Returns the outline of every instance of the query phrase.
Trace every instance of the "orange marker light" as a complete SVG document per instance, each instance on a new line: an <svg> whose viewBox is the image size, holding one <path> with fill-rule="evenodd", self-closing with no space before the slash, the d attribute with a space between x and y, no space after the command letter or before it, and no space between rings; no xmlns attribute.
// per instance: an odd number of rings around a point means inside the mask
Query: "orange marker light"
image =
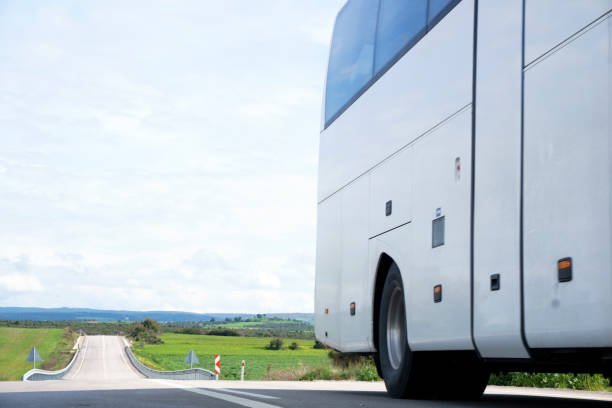
<svg viewBox="0 0 612 408"><path fill-rule="evenodd" d="M440 284L435 286L434 285L434 290L433 297L434 303L440 303L442 300L442 285Z"/></svg>
<svg viewBox="0 0 612 408"><path fill-rule="evenodd" d="M325 314L328 314L329 311L328 308L325 308Z"/></svg>
<svg viewBox="0 0 612 408"><path fill-rule="evenodd" d="M560 283L567 282L571 282L573 275L573 266L571 257L567 257L558 260L558 280Z"/></svg>

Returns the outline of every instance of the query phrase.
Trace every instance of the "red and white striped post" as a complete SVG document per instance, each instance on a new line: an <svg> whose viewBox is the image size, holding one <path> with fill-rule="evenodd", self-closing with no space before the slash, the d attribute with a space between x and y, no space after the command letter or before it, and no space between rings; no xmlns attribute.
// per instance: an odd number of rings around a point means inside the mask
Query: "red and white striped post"
<svg viewBox="0 0 612 408"><path fill-rule="evenodd" d="M245 366L245 362L246 361L242 360L241 367L241 381L244 381L244 374Z"/></svg>
<svg viewBox="0 0 612 408"><path fill-rule="evenodd" d="M220 373L220 355L215 355L215 359L214 360L215 364L215 368L214 368L217 379Z"/></svg>

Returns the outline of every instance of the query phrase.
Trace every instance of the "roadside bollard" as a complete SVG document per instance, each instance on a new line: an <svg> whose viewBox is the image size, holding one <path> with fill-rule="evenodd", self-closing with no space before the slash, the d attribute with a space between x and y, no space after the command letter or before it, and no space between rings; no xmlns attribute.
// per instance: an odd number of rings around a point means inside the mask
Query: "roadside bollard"
<svg viewBox="0 0 612 408"><path fill-rule="evenodd" d="M215 365L214 370L217 381L220 373L220 355L215 355L215 360L214 358Z"/></svg>
<svg viewBox="0 0 612 408"><path fill-rule="evenodd" d="M245 362L246 361L242 360L241 367L241 381L244 381L244 374L245 366Z"/></svg>

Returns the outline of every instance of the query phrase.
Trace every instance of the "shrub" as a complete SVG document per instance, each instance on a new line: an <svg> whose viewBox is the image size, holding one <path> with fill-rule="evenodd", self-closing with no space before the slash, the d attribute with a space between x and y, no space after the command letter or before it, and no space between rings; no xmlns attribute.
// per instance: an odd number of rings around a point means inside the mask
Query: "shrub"
<svg viewBox="0 0 612 408"><path fill-rule="evenodd" d="M326 345L322 343L317 340L315 340L315 342L313 346L313 349L326 349L327 347Z"/></svg>
<svg viewBox="0 0 612 408"><path fill-rule="evenodd" d="M281 349L283 344L283 340L280 338L273 338L269 343L266 349L271 350L279 350Z"/></svg>
<svg viewBox="0 0 612 408"><path fill-rule="evenodd" d="M309 371L308 368L302 365L298 365L298 367L276 370L268 370L264 376L263 376L262 380L267 381L297 381Z"/></svg>
<svg viewBox="0 0 612 408"><path fill-rule="evenodd" d="M164 342L157 336L161 331L159 324L154 319L146 318L142 323L138 322L134 323L130 326L129 332L129 336L137 342L143 342L149 344L160 344Z"/></svg>
<svg viewBox="0 0 612 408"><path fill-rule="evenodd" d="M376 368L373 364L365 364L356 370L355 376L358 381L378 381L379 377Z"/></svg>
<svg viewBox="0 0 612 408"><path fill-rule="evenodd" d="M300 377L299 380L302 381L326 380L332 380L332 373L328 368L324 367L316 367Z"/></svg>
<svg viewBox="0 0 612 408"><path fill-rule="evenodd" d="M151 319L147 317L142 323L143 327L145 328L147 332L157 335L157 334L161 333L160 327L158 322L155 320Z"/></svg>
<svg viewBox="0 0 612 408"><path fill-rule="evenodd" d="M62 332L62 337L67 340L73 341L77 336L77 334L73 331L71 327L65 327L63 333Z"/></svg>
<svg viewBox="0 0 612 408"><path fill-rule="evenodd" d="M293 342L287 347L291 350L298 350L299 348L299 344L298 346L297 342Z"/></svg>
<svg viewBox="0 0 612 408"><path fill-rule="evenodd" d="M151 334L149 334L144 338L144 342L148 344L163 344L163 340L155 335Z"/></svg>
<svg viewBox="0 0 612 408"><path fill-rule="evenodd" d="M192 327L183 328L183 329L179 331L183 334L187 334L198 335L202 334L202 331L198 328Z"/></svg>
<svg viewBox="0 0 612 408"><path fill-rule="evenodd" d="M328 354L334 365L343 368L347 368L354 365L361 364L365 363L368 357L361 354L355 353L344 353L333 350L331 350Z"/></svg>
<svg viewBox="0 0 612 408"><path fill-rule="evenodd" d="M225 336L240 336L240 333L234 330L230 329L215 328L209 330L204 333L208 335Z"/></svg>

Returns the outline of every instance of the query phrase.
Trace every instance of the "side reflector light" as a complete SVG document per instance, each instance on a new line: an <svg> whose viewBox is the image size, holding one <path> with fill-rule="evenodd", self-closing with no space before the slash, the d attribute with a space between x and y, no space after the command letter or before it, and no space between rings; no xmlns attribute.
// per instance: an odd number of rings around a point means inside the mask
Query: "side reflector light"
<svg viewBox="0 0 612 408"><path fill-rule="evenodd" d="M558 261L558 282L567 282L571 281L573 276L572 265L572 258L568 257L569 258L563 258Z"/></svg>
<svg viewBox="0 0 612 408"><path fill-rule="evenodd" d="M442 287L441 285L437 285L435 286L434 287L433 294L435 304L436 303L438 303L442 301Z"/></svg>

